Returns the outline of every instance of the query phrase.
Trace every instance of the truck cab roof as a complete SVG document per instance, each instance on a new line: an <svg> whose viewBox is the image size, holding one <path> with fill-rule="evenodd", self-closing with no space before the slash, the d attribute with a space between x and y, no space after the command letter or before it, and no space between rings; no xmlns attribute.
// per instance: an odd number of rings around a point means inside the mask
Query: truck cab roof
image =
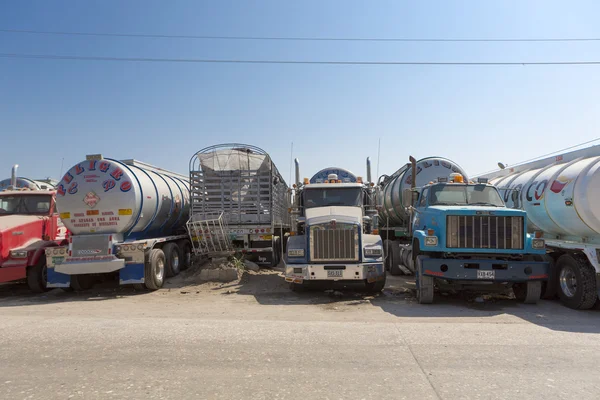
<svg viewBox="0 0 600 400"><path fill-rule="evenodd" d="M360 188L364 187L364 185L360 183L317 183L313 184L304 185L302 189L312 189L333 188Z"/></svg>

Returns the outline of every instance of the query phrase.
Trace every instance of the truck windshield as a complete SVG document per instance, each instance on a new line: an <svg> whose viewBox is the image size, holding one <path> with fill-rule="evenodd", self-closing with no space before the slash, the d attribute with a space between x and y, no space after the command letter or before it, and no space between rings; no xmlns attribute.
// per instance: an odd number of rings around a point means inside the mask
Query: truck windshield
<svg viewBox="0 0 600 400"><path fill-rule="evenodd" d="M496 189L492 187L484 185L469 185L448 184L444 185L436 185L432 187L430 191L429 202L430 205L483 205L499 207L503 207L504 204Z"/></svg>
<svg viewBox="0 0 600 400"><path fill-rule="evenodd" d="M0 216L5 215L44 215L49 214L52 196L36 195L5 195L0 197Z"/></svg>
<svg viewBox="0 0 600 400"><path fill-rule="evenodd" d="M304 200L304 207L307 208L334 206L360 206L362 203L362 193L360 188L324 188L322 189L306 189L303 194Z"/></svg>

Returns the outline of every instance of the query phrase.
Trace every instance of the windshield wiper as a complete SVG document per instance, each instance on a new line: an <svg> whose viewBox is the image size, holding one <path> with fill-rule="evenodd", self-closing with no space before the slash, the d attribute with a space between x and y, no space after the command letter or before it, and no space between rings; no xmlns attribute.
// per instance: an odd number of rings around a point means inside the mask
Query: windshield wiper
<svg viewBox="0 0 600 400"><path fill-rule="evenodd" d="M462 205L466 205L465 203L449 202L438 202L431 205L433 205L433 206L437 205L450 206Z"/></svg>
<svg viewBox="0 0 600 400"><path fill-rule="evenodd" d="M497 205L492 203L486 202L475 202L473 203L467 203L470 205L485 205L495 207L500 207Z"/></svg>

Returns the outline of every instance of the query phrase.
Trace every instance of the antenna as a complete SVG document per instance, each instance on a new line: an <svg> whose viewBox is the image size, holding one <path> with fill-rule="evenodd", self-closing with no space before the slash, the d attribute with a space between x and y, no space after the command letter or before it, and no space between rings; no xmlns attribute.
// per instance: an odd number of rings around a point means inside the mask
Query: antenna
<svg viewBox="0 0 600 400"><path fill-rule="evenodd" d="M293 140L291 143L290 161L289 178L289 184L293 183L292 182L292 174L293 156Z"/></svg>
<svg viewBox="0 0 600 400"><path fill-rule="evenodd" d="M60 173L58 178L59 182L62 178L63 172L64 161L64 157L63 157L61 162L61 166Z"/></svg>
<svg viewBox="0 0 600 400"><path fill-rule="evenodd" d="M380 178L379 177L379 172L380 156L380 152L381 138L379 138L378 147L377 165L376 172L376 179Z"/></svg>

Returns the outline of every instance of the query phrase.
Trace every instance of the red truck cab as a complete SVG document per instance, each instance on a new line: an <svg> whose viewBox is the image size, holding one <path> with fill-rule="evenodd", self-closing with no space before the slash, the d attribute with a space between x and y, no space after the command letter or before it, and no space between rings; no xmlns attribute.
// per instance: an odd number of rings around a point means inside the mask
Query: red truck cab
<svg viewBox="0 0 600 400"><path fill-rule="evenodd" d="M45 248L66 244L67 231L60 219L56 209L54 190L6 190L0 192L0 283L26 279L31 290L35 292L42 292L46 290L46 265Z"/></svg>

